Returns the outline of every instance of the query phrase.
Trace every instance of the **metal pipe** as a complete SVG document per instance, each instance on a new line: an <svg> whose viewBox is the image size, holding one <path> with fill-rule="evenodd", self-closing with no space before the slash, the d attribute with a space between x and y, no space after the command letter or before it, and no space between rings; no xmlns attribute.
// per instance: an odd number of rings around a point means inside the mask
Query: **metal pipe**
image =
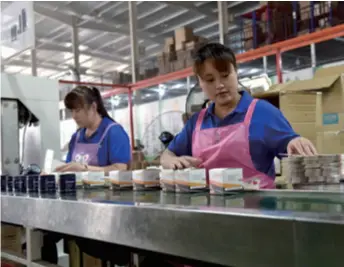
<svg viewBox="0 0 344 267"><path fill-rule="evenodd" d="M88 85L97 86L102 87L100 86L108 87L112 87L118 89L128 89L129 87L129 86L121 84L113 84L103 83L85 82L75 81L63 80L59 80L59 83L68 84Z"/></svg>
<svg viewBox="0 0 344 267"><path fill-rule="evenodd" d="M219 32L220 42L221 44L225 44L225 39L228 29L228 15L227 2L225 1L217 1L218 10L218 14Z"/></svg>
<svg viewBox="0 0 344 267"><path fill-rule="evenodd" d="M314 74L315 74L316 68L316 50L315 45L313 42L310 46L311 52L311 65L313 73Z"/></svg>
<svg viewBox="0 0 344 267"><path fill-rule="evenodd" d="M253 11L252 14L252 24L253 40L253 48L255 49L257 46L257 26L256 11Z"/></svg>
<svg viewBox="0 0 344 267"><path fill-rule="evenodd" d="M281 52L282 51L278 50L276 52L276 74L278 79L278 83L283 83L283 79L282 66L282 61Z"/></svg>
<svg viewBox="0 0 344 267"><path fill-rule="evenodd" d="M37 58L36 49L31 49L31 75L33 76L37 76Z"/></svg>
<svg viewBox="0 0 344 267"><path fill-rule="evenodd" d="M133 115L134 117L133 110L133 102L132 100L133 96L133 92L131 88L129 88L128 95L128 105L129 113L130 131L131 143L132 151L133 151L135 144L134 128L134 124Z"/></svg>
<svg viewBox="0 0 344 267"><path fill-rule="evenodd" d="M138 79L139 70L138 67L138 61L139 55L138 51L137 32L137 20L136 15L137 17L137 12L136 1L130 1L128 2L129 8L129 17L130 31L130 35L131 63L131 67L132 83L136 83Z"/></svg>
<svg viewBox="0 0 344 267"><path fill-rule="evenodd" d="M263 65L264 73L268 73L268 63L267 56L264 56L263 59Z"/></svg>
<svg viewBox="0 0 344 267"><path fill-rule="evenodd" d="M314 14L314 1L310 1L310 6L311 10L309 11L311 11L310 18L311 22L310 20L310 32L314 32L315 30L315 26L314 28L315 23L314 18L315 17Z"/></svg>
<svg viewBox="0 0 344 267"><path fill-rule="evenodd" d="M297 7L298 3L297 1L293 1L292 4L293 9L292 13L293 19L293 35L296 36L297 36Z"/></svg>
<svg viewBox="0 0 344 267"><path fill-rule="evenodd" d="M72 35L72 48L74 61L74 65L71 69L72 73L74 77L74 80L79 81L80 81L80 64L79 57L80 53L79 48L79 40L77 23L77 19L74 17L73 16Z"/></svg>

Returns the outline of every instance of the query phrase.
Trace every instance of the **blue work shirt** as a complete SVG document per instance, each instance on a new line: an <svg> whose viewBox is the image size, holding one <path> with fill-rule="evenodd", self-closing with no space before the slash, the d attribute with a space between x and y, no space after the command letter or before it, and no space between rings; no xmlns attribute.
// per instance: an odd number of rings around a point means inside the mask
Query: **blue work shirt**
<svg viewBox="0 0 344 267"><path fill-rule="evenodd" d="M118 163L128 164L131 159L131 148L129 138L126 132L122 126L118 124L111 126L106 134L102 143L98 151L98 158L99 166L106 166ZM114 123L110 118L104 117L96 131L89 137L85 137L86 130L85 128L79 129L80 133L78 142L90 144L97 143L99 142L104 132L108 125ZM77 132L73 134L73 135L69 144L69 150L67 155L66 162L67 163L72 161L72 156L74 148Z"/></svg>
<svg viewBox="0 0 344 267"><path fill-rule="evenodd" d="M256 105L255 109L253 113L249 130L249 142L251 158L256 169L261 172L273 177L275 177L274 158L287 152L287 146L290 141L299 135L295 133L291 126L280 110L264 100L259 100ZM253 99L246 91L239 92L242 96L236 108L222 120L214 114L214 102L208 107L204 117L201 129L215 128L243 122L249 106ZM192 157L192 138L199 112L197 112L189 119L184 128L174 139L167 148L178 156L188 155Z"/></svg>

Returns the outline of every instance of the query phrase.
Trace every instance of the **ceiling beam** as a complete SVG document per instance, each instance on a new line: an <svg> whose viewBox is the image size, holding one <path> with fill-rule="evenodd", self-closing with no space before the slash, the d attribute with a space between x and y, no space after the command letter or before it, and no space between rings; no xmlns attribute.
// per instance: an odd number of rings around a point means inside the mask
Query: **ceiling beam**
<svg viewBox="0 0 344 267"><path fill-rule="evenodd" d="M64 14L61 12L57 10L52 10L42 6L38 5L35 2L34 5L34 12L46 18L48 18L64 24L66 24L70 26L72 25L72 17Z"/></svg>
<svg viewBox="0 0 344 267"><path fill-rule="evenodd" d="M83 51L79 54L82 54L88 56L102 59L106 60L110 60L121 63L126 64L130 63L129 62L128 60L124 60L122 57L116 56L112 54L110 55L100 52L91 51L85 50L87 51ZM71 53L72 51L70 47L66 47L62 45L51 43L46 43L48 42L43 43L38 41L38 43L40 47L40 49L44 50L62 52L67 52Z"/></svg>
<svg viewBox="0 0 344 267"><path fill-rule="evenodd" d="M37 67L39 68L43 68L49 70L55 71L57 72L68 71L68 68L63 68L56 66L58 65L43 63L44 64L38 62ZM24 67L31 68L31 62L20 60L12 60L9 65L8 63L6 66L19 66Z"/></svg>
<svg viewBox="0 0 344 267"><path fill-rule="evenodd" d="M75 5L76 1L73 6L73 7L69 5L67 8L60 8L57 14L56 14L50 18L54 19L58 19L63 23L65 22L61 21L62 16L60 17L61 13L64 14L64 18L69 26L73 16L79 18L80 22L77 27L88 29L100 31L112 32L119 33L129 36L129 30L128 23L114 18L107 18L103 16L86 15L90 12L87 8L79 4ZM137 36L141 39L149 41L153 43L162 43L164 42L163 38L158 37L154 36L157 34L149 32L137 30ZM47 4L45 10L53 8L51 6ZM35 6L41 6L39 2L35 2ZM56 11L50 10L53 14ZM43 15L47 14L40 13L39 14Z"/></svg>
<svg viewBox="0 0 344 267"><path fill-rule="evenodd" d="M172 5L178 6L188 10L191 10L198 13L206 16L209 18L213 19L217 19L217 14L212 12L212 11L207 8L202 7L202 6L197 7L192 3L194 2L184 1L161 1L163 2Z"/></svg>

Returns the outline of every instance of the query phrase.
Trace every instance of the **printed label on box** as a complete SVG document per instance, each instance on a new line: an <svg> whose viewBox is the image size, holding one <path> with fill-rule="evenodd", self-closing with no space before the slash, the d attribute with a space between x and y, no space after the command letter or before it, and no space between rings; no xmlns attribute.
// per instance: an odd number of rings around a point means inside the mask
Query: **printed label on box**
<svg viewBox="0 0 344 267"><path fill-rule="evenodd" d="M324 114L323 115L323 125L330 125L339 124L339 117L338 113L326 113Z"/></svg>

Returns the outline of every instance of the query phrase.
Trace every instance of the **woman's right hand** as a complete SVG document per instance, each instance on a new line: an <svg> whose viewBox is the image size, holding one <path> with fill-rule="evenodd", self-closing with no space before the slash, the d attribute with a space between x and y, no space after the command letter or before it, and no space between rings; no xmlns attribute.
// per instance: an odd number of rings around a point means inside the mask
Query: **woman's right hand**
<svg viewBox="0 0 344 267"><path fill-rule="evenodd" d="M175 157L168 157L168 160L167 160L163 162L162 163L163 168L168 169L183 169L192 167L196 167L202 163L202 162L200 159L189 156L185 156L177 157L173 156Z"/></svg>

